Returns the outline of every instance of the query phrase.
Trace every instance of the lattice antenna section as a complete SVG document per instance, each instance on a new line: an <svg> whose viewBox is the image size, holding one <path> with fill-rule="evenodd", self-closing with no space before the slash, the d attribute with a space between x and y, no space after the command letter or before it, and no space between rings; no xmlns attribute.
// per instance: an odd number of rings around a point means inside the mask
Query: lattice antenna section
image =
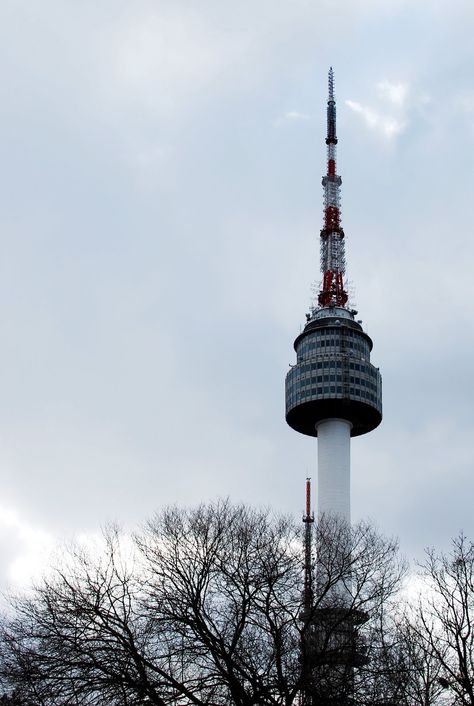
<svg viewBox="0 0 474 706"><path fill-rule="evenodd" d="M336 172L336 146L338 142L336 132L336 107L334 91L334 74L331 66L328 77L327 132L326 142L327 148L327 174L323 177L322 182L324 189L324 225L321 231L321 242L320 253L322 277L322 285L318 297L319 306L346 306L348 299L348 295L344 284L345 264L344 232L341 226L341 215L340 190L342 179Z"/></svg>

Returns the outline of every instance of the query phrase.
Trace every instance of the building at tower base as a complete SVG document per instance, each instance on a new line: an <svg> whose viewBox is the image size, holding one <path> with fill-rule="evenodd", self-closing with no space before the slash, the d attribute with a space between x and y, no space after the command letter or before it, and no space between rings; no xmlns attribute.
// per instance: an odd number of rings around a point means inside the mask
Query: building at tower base
<svg viewBox="0 0 474 706"><path fill-rule="evenodd" d="M351 546L352 532L350 527L343 519L324 517L320 519L315 548L313 541L314 516L311 510L311 488L310 479L306 480L306 512L302 519L305 525L304 536L304 578L303 605L300 615L302 625L301 636L301 702L303 706L353 706L354 677L355 669L368 663L365 641L358 630L364 624L369 616L355 606L349 588L351 581ZM313 548L316 549L316 572L313 563Z"/></svg>

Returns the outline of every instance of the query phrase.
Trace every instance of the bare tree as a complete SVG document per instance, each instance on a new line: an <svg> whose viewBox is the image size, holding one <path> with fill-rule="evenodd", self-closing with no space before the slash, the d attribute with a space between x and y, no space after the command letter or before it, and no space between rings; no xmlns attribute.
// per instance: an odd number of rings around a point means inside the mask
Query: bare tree
<svg viewBox="0 0 474 706"><path fill-rule="evenodd" d="M436 665L438 686L444 689L444 700L450 703L474 706L474 544L461 534L453 539L450 553L437 553L433 550L428 551L421 570L424 587L416 609L416 618L412 621L411 630L416 636L419 649L431 663Z"/></svg>
<svg viewBox="0 0 474 706"><path fill-rule="evenodd" d="M324 626L313 644L310 658L324 665L334 660L334 638L350 616L368 616L363 628L368 635L396 590L400 576L395 543L380 538L367 524L350 530L332 522L321 522L317 536L319 583L311 615L302 615L302 562L300 528L287 519L224 501L190 510L170 508L157 515L132 540L109 530L101 554L72 548L61 563L30 594L13 599L13 616L4 620L1 638L0 673L5 689L15 690L22 702L52 706L95 704L99 706L178 705L291 706L301 691L304 677L301 648L316 622ZM344 585L345 599L337 620L327 621L327 598ZM368 692L362 677L355 683L361 695Z"/></svg>
<svg viewBox="0 0 474 706"><path fill-rule="evenodd" d="M301 558L299 538L293 523L283 518L271 518L268 513L258 512L242 506L233 507L227 502L187 512L174 508L156 517L137 540L145 562L145 603L148 614L156 616L157 626L164 624L176 658L175 669L181 670L183 680L201 693L203 703L268 704L291 704L298 690L298 612L300 605Z"/></svg>
<svg viewBox="0 0 474 706"><path fill-rule="evenodd" d="M440 706L445 703L444 690L439 681L441 666L438 660L427 650L405 615L399 616L396 610L392 616L386 616L385 623L375 630L372 640L372 658L364 668L365 684L366 688L363 701L367 706L375 704L389 704L397 706Z"/></svg>
<svg viewBox="0 0 474 706"><path fill-rule="evenodd" d="M446 694L442 679L443 663L439 656L445 657L443 649L439 645L439 651L436 655L423 638L419 634L423 632L422 627L414 615L410 620L405 617L398 629L400 644L400 650L403 660L403 672L405 676L403 691L405 704L417 706L431 706L437 704L442 704L446 702Z"/></svg>
<svg viewBox="0 0 474 706"><path fill-rule="evenodd" d="M146 701L162 706L173 689L172 679L158 659L151 665L147 658L147 643L149 632L147 616L140 610L139 599L142 590L130 556L125 560L117 531L109 531L105 537L106 546L102 555L96 556L74 547L62 563L34 589L33 594L12 599L14 616L4 627L2 638L2 676L24 700L39 704L137 704Z"/></svg>

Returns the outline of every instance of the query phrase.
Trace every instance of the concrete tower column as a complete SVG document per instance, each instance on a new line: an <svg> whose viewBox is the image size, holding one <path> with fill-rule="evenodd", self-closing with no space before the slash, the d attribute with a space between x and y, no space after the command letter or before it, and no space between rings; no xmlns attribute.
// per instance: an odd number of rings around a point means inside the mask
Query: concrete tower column
<svg viewBox="0 0 474 706"><path fill-rule="evenodd" d="M349 525L351 521L350 512L350 441L352 424L347 420L336 418L322 420L316 426L318 441L318 518L323 515L336 517Z"/></svg>

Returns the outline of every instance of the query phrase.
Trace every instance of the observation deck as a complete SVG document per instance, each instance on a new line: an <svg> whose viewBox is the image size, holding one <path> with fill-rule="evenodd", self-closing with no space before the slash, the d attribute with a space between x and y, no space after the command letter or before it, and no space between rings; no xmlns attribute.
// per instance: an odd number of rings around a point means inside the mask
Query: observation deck
<svg viewBox="0 0 474 706"><path fill-rule="evenodd" d="M286 377L286 420L293 429L306 435L317 436L317 424L325 419L336 418L351 422L351 436L357 436L370 432L380 424L382 417L382 384L380 372L369 360L373 342L354 318L354 313L343 307L332 306L316 310L309 319L304 329L294 342L297 359L296 365L292 366Z"/></svg>

